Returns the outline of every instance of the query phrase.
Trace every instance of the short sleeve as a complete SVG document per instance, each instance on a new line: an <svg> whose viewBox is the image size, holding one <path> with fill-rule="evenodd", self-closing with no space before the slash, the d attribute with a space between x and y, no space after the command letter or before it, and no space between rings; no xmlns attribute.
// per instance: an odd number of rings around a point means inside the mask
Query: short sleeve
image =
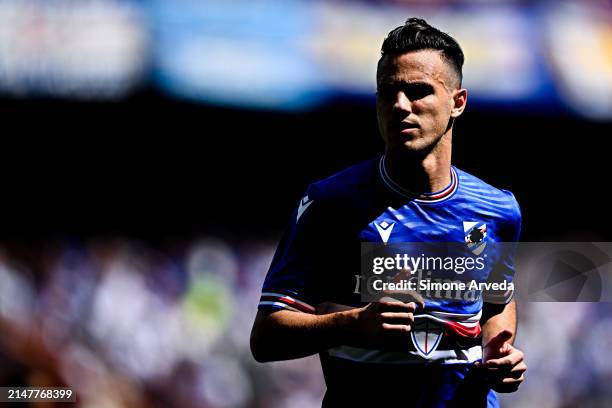
<svg viewBox="0 0 612 408"><path fill-rule="evenodd" d="M513 283L514 277L516 272L514 259L518 242L520 237L522 217L520 208L516 199L511 192L505 192L511 196L512 209L504 223L504 227L500 234L502 244L497 244L500 255L498 261L491 271L488 279L488 283ZM483 291L483 300L488 303L503 304L507 304L512 300L514 293L514 289L508 289L504 290L489 290Z"/></svg>
<svg viewBox="0 0 612 408"><path fill-rule="evenodd" d="M317 267L318 261L317 240L321 239L321 226L323 222L323 203L317 198L311 185L293 213L288 226L279 243L263 285L262 294L258 308L264 310L272 310L285 309L308 313L315 313L316 307L320 302L320 294L317 288Z"/></svg>

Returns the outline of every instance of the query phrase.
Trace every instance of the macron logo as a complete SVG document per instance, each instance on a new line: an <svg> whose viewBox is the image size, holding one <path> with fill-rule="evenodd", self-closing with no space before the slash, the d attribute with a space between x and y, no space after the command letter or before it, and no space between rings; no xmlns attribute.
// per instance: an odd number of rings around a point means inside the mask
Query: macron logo
<svg viewBox="0 0 612 408"><path fill-rule="evenodd" d="M384 220L383 222L379 224L375 222L374 223L375 226L382 240L385 244L387 243L391 233L396 222L388 223Z"/></svg>
<svg viewBox="0 0 612 408"><path fill-rule="evenodd" d="M313 200L308 198L308 194L301 199L301 200L298 208L296 222L299 221L300 218L304 211L312 204Z"/></svg>

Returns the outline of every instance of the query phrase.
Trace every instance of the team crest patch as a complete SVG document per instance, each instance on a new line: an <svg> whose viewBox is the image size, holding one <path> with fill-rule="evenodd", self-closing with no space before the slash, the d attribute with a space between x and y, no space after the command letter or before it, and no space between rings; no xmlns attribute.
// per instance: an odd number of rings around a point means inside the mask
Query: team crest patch
<svg viewBox="0 0 612 408"><path fill-rule="evenodd" d="M418 354L424 358L428 358L437 348L443 336L443 327L439 324L427 318L421 318L417 318L411 332L411 337L414 347Z"/></svg>
<svg viewBox="0 0 612 408"><path fill-rule="evenodd" d="M469 249L476 255L480 255L486 247L486 243L487 229L486 223L480 222L469 222L465 221L463 222L465 237L465 241Z"/></svg>

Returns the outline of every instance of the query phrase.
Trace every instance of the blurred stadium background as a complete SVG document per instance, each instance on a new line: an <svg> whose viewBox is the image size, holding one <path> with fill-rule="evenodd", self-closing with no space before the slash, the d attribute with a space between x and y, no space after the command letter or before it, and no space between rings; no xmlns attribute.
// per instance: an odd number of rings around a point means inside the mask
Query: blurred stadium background
<svg viewBox="0 0 612 408"><path fill-rule="evenodd" d="M589 1L433 1L113 0L0 1L0 110L2 118L0 228L0 385L66 385L75 389L82 407L318 407L324 388L317 357L261 366L250 357L248 338L262 282L280 233L308 183L380 152L374 107L375 69L383 36L410 16L418 15L456 36L466 53L465 86L470 90L468 110L456 126L454 163L491 183L515 191L524 212L523 241L612 241L612 223L606 198L612 124L612 1ZM612 407L612 360L607 355L612 337L612 305L605 303L535 303L521 302L518 345L526 351L529 377L518 393L502 397L506 407Z"/></svg>

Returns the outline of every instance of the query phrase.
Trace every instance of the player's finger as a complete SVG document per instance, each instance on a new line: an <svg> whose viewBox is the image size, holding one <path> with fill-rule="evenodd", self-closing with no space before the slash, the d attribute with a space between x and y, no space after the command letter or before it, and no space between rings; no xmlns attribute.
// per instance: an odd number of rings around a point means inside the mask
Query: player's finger
<svg viewBox="0 0 612 408"><path fill-rule="evenodd" d="M509 393L517 391L519 387L525 379L524 375L516 379L512 378L508 378L503 380L497 384L492 387L495 391L502 393Z"/></svg>
<svg viewBox="0 0 612 408"><path fill-rule="evenodd" d="M391 291L387 291L383 292L387 295L380 300L387 300L400 301L404 303L412 302L416 303L418 307L423 308L425 304L423 296L419 292L415 291L407 290L395 290Z"/></svg>
<svg viewBox="0 0 612 408"><path fill-rule="evenodd" d="M384 312L380 314L386 323L394 324L398 324L411 325L414 323L414 316L412 313L394 312Z"/></svg>
<svg viewBox="0 0 612 408"><path fill-rule="evenodd" d="M512 368L516 363L508 356L500 358L488 360L485 362L485 366L490 369L503 369Z"/></svg>
<svg viewBox="0 0 612 408"><path fill-rule="evenodd" d="M396 274L392 281L394 283L400 283L402 280L407 279L411 277L411 268L408 267L401 270Z"/></svg>
<svg viewBox="0 0 612 408"><path fill-rule="evenodd" d="M499 350L500 354L502 355L506 355L511 353L511 345L505 341Z"/></svg>
<svg viewBox="0 0 612 408"><path fill-rule="evenodd" d="M516 383L518 384L505 385L507 384L500 385L493 387L491 388L498 393L511 393L515 392L519 389L520 383Z"/></svg>
<svg viewBox="0 0 612 408"><path fill-rule="evenodd" d="M505 343L512 338L513 333L509 330L505 329L496 334L493 338L491 338L485 347L497 353Z"/></svg>
<svg viewBox="0 0 612 408"><path fill-rule="evenodd" d="M413 302L408 303L393 301L384 301L380 302L383 310L391 312L396 312L413 313L416 309L416 304Z"/></svg>
<svg viewBox="0 0 612 408"><path fill-rule="evenodd" d="M520 383L524 381L525 376L523 375L522 375L517 378L505 378L502 380L502 384L504 384L508 385Z"/></svg>
<svg viewBox="0 0 612 408"><path fill-rule="evenodd" d="M518 378L525 373L527 369L527 365L523 363L520 363L512 368L508 367L496 368L487 368L487 375L493 378L500 380L504 378Z"/></svg>
<svg viewBox="0 0 612 408"><path fill-rule="evenodd" d="M526 372L528 368L524 361L518 364L510 371L509 375L514 378L518 378L519 377Z"/></svg>
<svg viewBox="0 0 612 408"><path fill-rule="evenodd" d="M411 326L408 325L396 324L383 323L382 325L383 329L389 332L394 333L409 333L411 330Z"/></svg>
<svg viewBox="0 0 612 408"><path fill-rule="evenodd" d="M500 367L513 367L522 362L524 357L522 351L512 348L512 352L508 355L497 359L491 359L486 361L486 366L491 368Z"/></svg>
<svg viewBox="0 0 612 408"><path fill-rule="evenodd" d="M513 369L508 373L506 374L505 378L519 379L522 377L526 370L517 370Z"/></svg>

